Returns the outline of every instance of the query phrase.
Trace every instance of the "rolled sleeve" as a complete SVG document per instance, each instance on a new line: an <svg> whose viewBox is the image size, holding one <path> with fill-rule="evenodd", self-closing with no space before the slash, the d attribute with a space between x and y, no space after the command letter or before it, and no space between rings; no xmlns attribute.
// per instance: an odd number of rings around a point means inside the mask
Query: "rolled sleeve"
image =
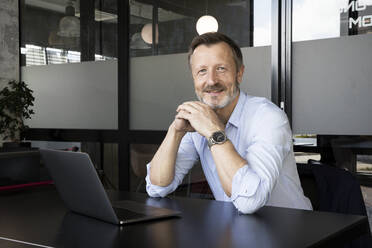
<svg viewBox="0 0 372 248"><path fill-rule="evenodd" d="M252 213L264 203L266 199L261 199L263 195L257 194L260 185L261 179L254 171L250 169L248 165L246 165L239 169L236 173L233 178L232 185L232 190L231 199L233 203L238 210L243 213Z"/></svg>
<svg viewBox="0 0 372 248"><path fill-rule="evenodd" d="M174 179L170 185L164 187L155 185L151 183L150 176L150 167L151 167L150 163L148 164L147 165L147 175L145 179L146 181L146 190L149 196L152 197L164 197L175 190L178 186L178 184L176 180Z"/></svg>
<svg viewBox="0 0 372 248"><path fill-rule="evenodd" d="M146 190L149 196L154 197L164 197L169 194L176 190L178 186L182 183L183 179L188 172L193 166L198 159L198 154L196 150L190 133L187 133L183 138L180 145L177 155L175 166L175 173L173 181L169 185L165 186L160 186L152 184L150 178L150 173L151 163L147 164L147 175L145 179L146 183Z"/></svg>

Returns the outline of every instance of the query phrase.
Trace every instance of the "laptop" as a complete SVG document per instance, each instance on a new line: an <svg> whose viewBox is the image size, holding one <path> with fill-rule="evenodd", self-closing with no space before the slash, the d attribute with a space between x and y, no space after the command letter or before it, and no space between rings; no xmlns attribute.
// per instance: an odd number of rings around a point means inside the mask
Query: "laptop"
<svg viewBox="0 0 372 248"><path fill-rule="evenodd" d="M44 149L40 149L40 153L43 161L48 170L61 197L65 204L71 211L111 223L119 225L177 216L182 215L179 211L163 208L150 206L142 203L127 200L123 201L111 202L110 201L93 165L88 154L79 152L63 151Z"/></svg>

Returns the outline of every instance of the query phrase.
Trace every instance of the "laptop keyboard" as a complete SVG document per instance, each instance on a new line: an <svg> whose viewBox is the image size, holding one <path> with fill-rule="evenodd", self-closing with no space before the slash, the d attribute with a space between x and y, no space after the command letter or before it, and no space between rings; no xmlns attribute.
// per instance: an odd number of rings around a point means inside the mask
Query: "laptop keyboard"
<svg viewBox="0 0 372 248"><path fill-rule="evenodd" d="M122 208L114 207L113 209L118 217L121 219L122 218L124 218L124 220L131 219L140 219L146 217L147 215L140 213L139 213L129 210Z"/></svg>
<svg viewBox="0 0 372 248"><path fill-rule="evenodd" d="M144 215L146 215L159 209L160 208L149 206L148 205L132 201L128 201L124 200L122 201L118 201L112 202L112 206L115 208L122 209L132 212Z"/></svg>
<svg viewBox="0 0 372 248"><path fill-rule="evenodd" d="M174 216L178 216L181 214L177 211L175 211L168 209L159 207L155 207L147 205L146 204L128 200L123 200L121 201L115 201L111 202L113 208L117 215L119 219L123 220L127 223L135 222L140 221L152 219L164 218Z"/></svg>

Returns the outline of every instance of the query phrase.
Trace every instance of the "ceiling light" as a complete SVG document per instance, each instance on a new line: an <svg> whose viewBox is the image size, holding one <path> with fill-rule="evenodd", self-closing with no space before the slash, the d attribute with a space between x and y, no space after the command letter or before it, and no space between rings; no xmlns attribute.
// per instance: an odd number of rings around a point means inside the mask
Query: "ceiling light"
<svg viewBox="0 0 372 248"><path fill-rule="evenodd" d="M144 41L148 44L152 44L153 40L152 39L152 23L147 23L149 24L144 25L141 31L141 36ZM156 45L158 42L159 34L158 29L158 25L156 25Z"/></svg>
<svg viewBox="0 0 372 248"><path fill-rule="evenodd" d="M62 37L66 37L73 38L80 37L80 19L75 16L75 8L73 7L73 3L72 1L68 1L65 11L65 16L60 20L59 25L59 30L57 34Z"/></svg>
<svg viewBox="0 0 372 248"><path fill-rule="evenodd" d="M216 19L212 16L208 15L204 15L198 19L196 26L196 29L199 35L201 35L208 32L217 32L218 30L218 23Z"/></svg>

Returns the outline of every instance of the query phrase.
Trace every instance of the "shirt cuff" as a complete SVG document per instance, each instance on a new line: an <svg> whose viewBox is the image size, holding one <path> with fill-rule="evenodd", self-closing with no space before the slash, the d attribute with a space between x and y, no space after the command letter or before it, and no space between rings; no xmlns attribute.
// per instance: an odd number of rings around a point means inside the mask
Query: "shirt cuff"
<svg viewBox="0 0 372 248"><path fill-rule="evenodd" d="M258 189L259 186L261 181L260 177L251 169L250 169L248 165L245 165L236 172L233 178L232 183L232 189L231 200L234 201L239 197L250 197L254 195Z"/></svg>
<svg viewBox="0 0 372 248"><path fill-rule="evenodd" d="M149 196L152 197L164 197L175 190L178 187L173 179L172 183L165 187L155 185L151 183L150 176L150 167L151 167L150 163L148 164L147 165L147 175L145 179L146 181L146 190Z"/></svg>

